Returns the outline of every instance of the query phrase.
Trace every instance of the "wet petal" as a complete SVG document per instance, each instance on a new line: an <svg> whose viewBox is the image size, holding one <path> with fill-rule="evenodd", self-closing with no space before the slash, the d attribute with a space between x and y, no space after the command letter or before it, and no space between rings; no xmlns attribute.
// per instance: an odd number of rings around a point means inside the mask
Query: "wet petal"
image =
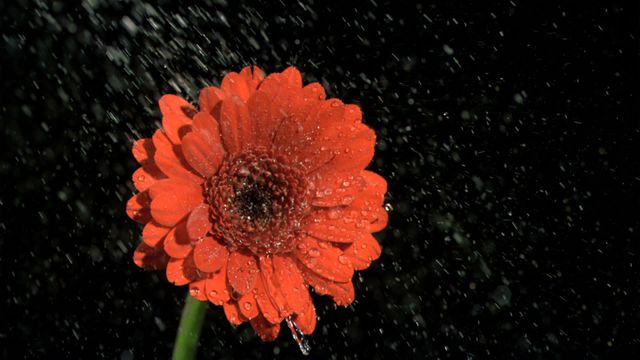
<svg viewBox="0 0 640 360"><path fill-rule="evenodd" d="M317 240L311 237L306 237L301 240L296 249L295 254L298 260L308 269L329 280L340 282L350 281L353 274L353 269L350 263L350 258L344 255L342 251L328 243Z"/></svg>
<svg viewBox="0 0 640 360"><path fill-rule="evenodd" d="M308 305L309 299L308 291L301 273L294 260L286 256L274 256L273 261L274 275L280 291L284 297L291 312L298 313L303 312Z"/></svg>
<svg viewBox="0 0 640 360"><path fill-rule="evenodd" d="M202 135L200 132L194 131L184 136L182 147L185 158L189 165L199 173L202 177L207 178L215 174L217 171L223 159L225 153L223 147L219 144L214 143L212 139Z"/></svg>
<svg viewBox="0 0 640 360"><path fill-rule="evenodd" d="M245 102L249 97L251 93L246 77L242 76L235 72L229 72L223 79L220 88L228 94L226 95L231 95L236 96L240 98L242 102Z"/></svg>
<svg viewBox="0 0 640 360"><path fill-rule="evenodd" d="M371 234L368 234L364 237L356 241L344 251L345 255L350 257L354 269L361 270L368 268L372 261L376 260L381 254L381 249L379 244Z"/></svg>
<svg viewBox="0 0 640 360"><path fill-rule="evenodd" d="M197 270L193 261L193 257L191 255L183 259L173 259L169 260L166 270L166 275L168 280L178 286L185 285L193 281L201 279L202 274Z"/></svg>
<svg viewBox="0 0 640 360"><path fill-rule="evenodd" d="M305 228L306 232L311 236L319 240L327 241L337 243L351 243L367 235L369 231L369 223L367 220L352 214L350 214L356 211L344 211L344 209L332 209L325 212L317 212L311 215Z"/></svg>
<svg viewBox="0 0 640 360"><path fill-rule="evenodd" d="M199 95L199 104L202 112L213 115L217 117L220 114L215 114L215 109L217 108L219 113L220 101L226 97L225 93L220 89L214 86L210 86L202 89ZM196 120L194 117L194 124Z"/></svg>
<svg viewBox="0 0 640 360"><path fill-rule="evenodd" d="M179 152L179 148L174 146L169 140L166 134L164 134L161 130L157 130L152 137L154 145L156 149L153 160L160 170L169 178L176 178L198 183L202 182L200 176L191 171L190 168L181 152Z"/></svg>
<svg viewBox="0 0 640 360"><path fill-rule="evenodd" d="M205 285L206 279L202 279L190 283L189 286L189 292L191 296L198 300L203 301L208 301L207 296L206 298Z"/></svg>
<svg viewBox="0 0 640 360"><path fill-rule="evenodd" d="M307 291L307 296L303 297L305 300L305 307L302 311L297 313L293 316L293 320L297 326L303 333L308 335L312 334L315 328L317 319L316 314L315 307Z"/></svg>
<svg viewBox="0 0 640 360"><path fill-rule="evenodd" d="M241 296L238 300L238 306L242 314L248 319L252 319L260 314L257 302L255 298L255 291L251 291Z"/></svg>
<svg viewBox="0 0 640 360"><path fill-rule="evenodd" d="M131 197L128 201L126 205L126 211L128 216L133 220L139 223L145 224L151 220L151 214L150 210L151 204L151 199L148 191L144 191Z"/></svg>
<svg viewBox="0 0 640 360"><path fill-rule="evenodd" d="M345 282L333 282L322 277L307 269L301 268L303 276L308 284L312 286L317 294L324 295L328 295L332 296L336 304L344 306L351 304L355 298L355 293L353 285L351 281Z"/></svg>
<svg viewBox="0 0 640 360"><path fill-rule="evenodd" d="M204 272L215 272L221 269L226 265L229 254L227 248L217 240L209 236L207 236L195 245L194 254L194 260L197 267Z"/></svg>
<svg viewBox="0 0 640 360"><path fill-rule="evenodd" d="M134 157L137 161L141 165L152 160L156 150L154 145L152 139L147 138L143 138L135 141L132 148L132 153Z"/></svg>
<svg viewBox="0 0 640 360"><path fill-rule="evenodd" d="M191 254L193 247L192 243L186 232L186 226L184 220L171 229L167 234L164 241L164 248L166 253L173 258L184 258Z"/></svg>
<svg viewBox="0 0 640 360"><path fill-rule="evenodd" d="M153 167L148 166L146 167L140 167L133 173L132 178L135 188L139 191L143 191L147 189L161 179L165 178L164 174L163 174L156 168L155 172L149 172L148 169L153 169Z"/></svg>
<svg viewBox="0 0 640 360"><path fill-rule="evenodd" d="M189 238L195 241L205 236L210 229L212 225L210 221L209 214L209 205L203 203L199 203L191 212L188 217L186 225Z"/></svg>
<svg viewBox="0 0 640 360"><path fill-rule="evenodd" d="M251 325L256 333L261 339L263 341L273 341L277 338L280 328L280 323L273 324L268 321L262 316L258 316L250 320Z"/></svg>
<svg viewBox="0 0 640 360"><path fill-rule="evenodd" d="M357 195L365 189L366 184L365 180L362 176L351 173L340 173L330 172L326 173L316 174L316 177L312 180L314 185L312 205L319 207L326 207L345 206L350 204Z"/></svg>
<svg viewBox="0 0 640 360"><path fill-rule="evenodd" d="M259 272L257 262L254 256L252 255L237 251L235 251L230 254L227 267L227 273L228 281L234 291L239 295L245 294L253 289Z"/></svg>
<svg viewBox="0 0 640 360"><path fill-rule="evenodd" d="M155 270L164 269L167 265L169 259L168 255L164 252L162 243L159 243L152 247L144 243L140 243L136 249L133 256L134 262L137 266L146 270Z"/></svg>
<svg viewBox="0 0 640 360"><path fill-rule="evenodd" d="M151 214L154 220L160 224L166 226L173 226L183 219L199 204L203 202L203 196L201 190L197 187L183 187L179 189L182 191L162 192L158 192L157 197L155 194L151 203Z"/></svg>
<svg viewBox="0 0 640 360"><path fill-rule="evenodd" d="M143 229L142 234L142 239L144 243L151 247L154 247L158 245L162 239L166 236L170 229L169 227L164 227L155 222L152 220L146 224Z"/></svg>
<svg viewBox="0 0 640 360"><path fill-rule="evenodd" d="M227 152L231 154L237 154L244 146L248 145L251 138L251 126L247 107L236 97L232 97L224 100L222 104L219 124L222 137L222 141Z"/></svg>
<svg viewBox="0 0 640 360"><path fill-rule="evenodd" d="M230 299L230 293L227 286L226 269L224 265L219 272L212 274L206 279L205 284L206 295L208 300L212 303L216 305L221 305Z"/></svg>
<svg viewBox="0 0 640 360"><path fill-rule="evenodd" d="M176 145L181 143L180 137L187 129L191 122L191 117L196 113L196 109L187 101L175 95L163 95L159 101L159 105L162 115L162 126L168 137L171 142Z"/></svg>
<svg viewBox="0 0 640 360"><path fill-rule="evenodd" d="M263 287L269 300L273 305L278 313L278 318L281 319L287 316L291 312L286 298L283 292L283 284L278 283L276 278L273 258L265 256L261 256L259 259L260 273L260 277L262 281Z"/></svg>
<svg viewBox="0 0 640 360"><path fill-rule="evenodd" d="M225 302L223 305L225 315L230 323L234 325L239 325L248 320L245 316L241 314L237 304L234 300L229 302Z"/></svg>
<svg viewBox="0 0 640 360"><path fill-rule="evenodd" d="M274 324L279 323L283 320L283 318L277 308L274 301L271 299L270 295L267 291L262 277L259 277L256 282L254 290L255 294L255 298L261 312L265 319Z"/></svg>

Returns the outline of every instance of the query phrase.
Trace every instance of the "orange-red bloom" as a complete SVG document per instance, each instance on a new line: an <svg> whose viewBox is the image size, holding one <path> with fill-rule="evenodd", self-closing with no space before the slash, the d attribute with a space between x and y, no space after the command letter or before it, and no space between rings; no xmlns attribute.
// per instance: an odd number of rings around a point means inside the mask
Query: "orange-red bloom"
<svg viewBox="0 0 640 360"><path fill-rule="evenodd" d="M206 87L199 94L199 108L172 94L161 97L162 127L152 137L135 141L132 153L141 166L132 176L138 192L127 203L128 216L144 225L141 242L134 254L135 264L146 269L165 269L168 280L177 285L189 285L192 297L222 306L229 321L238 325L248 320L262 340L274 340L284 319L290 319L305 334L313 333L316 323L315 309L308 289L311 285L317 294L331 295L337 305L347 305L354 301L353 272L367 268L381 253L380 246L371 234L385 228L388 215L382 206L387 183L378 175L365 169L374 155L375 133L362 123L360 107L326 98L322 86L316 82L303 86L300 73L293 67L266 77L260 69L247 67L239 73L232 72L225 76L220 87Z"/></svg>

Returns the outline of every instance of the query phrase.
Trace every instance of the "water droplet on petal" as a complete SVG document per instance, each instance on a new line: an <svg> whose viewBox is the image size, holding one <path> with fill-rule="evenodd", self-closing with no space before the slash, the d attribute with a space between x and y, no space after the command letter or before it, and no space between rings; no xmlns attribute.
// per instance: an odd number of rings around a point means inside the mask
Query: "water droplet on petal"
<svg viewBox="0 0 640 360"><path fill-rule="evenodd" d="M198 296L200 292L200 289L199 288L194 286L190 290L191 295L195 297L196 296Z"/></svg>
<svg viewBox="0 0 640 360"><path fill-rule="evenodd" d="M338 258L338 260L341 264L346 265L350 262L349 261L348 257L344 255L340 255Z"/></svg>
<svg viewBox="0 0 640 360"><path fill-rule="evenodd" d="M318 249L314 248L313 248L308 251L308 255L311 257L318 257L320 255L320 251Z"/></svg>
<svg viewBox="0 0 640 360"><path fill-rule="evenodd" d="M249 302L245 302L243 305L243 306L247 311L251 310L252 306L253 305Z"/></svg>

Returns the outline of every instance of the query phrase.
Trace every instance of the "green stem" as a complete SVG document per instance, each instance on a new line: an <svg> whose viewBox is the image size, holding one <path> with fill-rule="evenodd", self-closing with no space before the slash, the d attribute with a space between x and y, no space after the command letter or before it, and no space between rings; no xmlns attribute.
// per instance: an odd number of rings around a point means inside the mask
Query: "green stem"
<svg viewBox="0 0 640 360"><path fill-rule="evenodd" d="M190 360L195 359L200 333L205 316L208 303L200 301L187 294L174 346L173 355L173 360Z"/></svg>

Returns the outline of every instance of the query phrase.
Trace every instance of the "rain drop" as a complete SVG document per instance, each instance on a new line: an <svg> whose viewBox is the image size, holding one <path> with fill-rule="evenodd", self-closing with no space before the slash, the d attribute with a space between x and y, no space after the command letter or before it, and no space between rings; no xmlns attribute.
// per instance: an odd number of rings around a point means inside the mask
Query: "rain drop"
<svg viewBox="0 0 640 360"><path fill-rule="evenodd" d="M286 319L287 324L292 334L293 339L295 340L299 347L299 348L303 355L309 355L311 349L309 344L307 340L302 332L291 318L289 315Z"/></svg>
<svg viewBox="0 0 640 360"><path fill-rule="evenodd" d="M320 255L320 251L318 249L314 248L308 251L308 255L311 257L318 257Z"/></svg>

